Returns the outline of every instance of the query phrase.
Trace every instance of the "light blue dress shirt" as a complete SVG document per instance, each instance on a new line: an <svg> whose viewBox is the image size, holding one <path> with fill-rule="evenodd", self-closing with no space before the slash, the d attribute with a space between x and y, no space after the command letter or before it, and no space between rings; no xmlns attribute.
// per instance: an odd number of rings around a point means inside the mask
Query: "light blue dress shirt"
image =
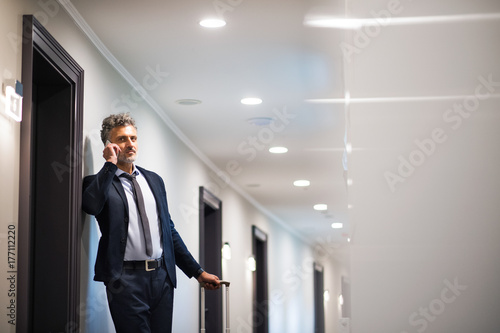
<svg viewBox="0 0 500 333"><path fill-rule="evenodd" d="M119 177L126 195L129 209L129 221L127 242L124 259L125 261L136 260L156 259L161 257L163 252L161 238L161 230L160 221L158 216L156 202L148 183L144 177L135 166L132 174L134 174L143 194L146 212L149 222L153 249L153 253L151 257L147 257L144 233L133 191L132 182L124 177L119 176L125 172L118 168L115 174Z"/></svg>

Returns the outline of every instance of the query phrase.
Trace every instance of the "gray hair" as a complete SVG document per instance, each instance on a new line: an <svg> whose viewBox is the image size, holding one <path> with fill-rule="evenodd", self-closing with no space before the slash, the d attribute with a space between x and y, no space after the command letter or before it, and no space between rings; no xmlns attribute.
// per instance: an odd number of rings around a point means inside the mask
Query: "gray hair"
<svg viewBox="0 0 500 333"><path fill-rule="evenodd" d="M135 120L127 113L122 113L120 114L113 114L104 119L102 123L102 128L100 133L102 142L106 145L106 141L110 139L109 138L111 130L117 127L124 126L129 126L129 125L133 126L137 129L135 124Z"/></svg>

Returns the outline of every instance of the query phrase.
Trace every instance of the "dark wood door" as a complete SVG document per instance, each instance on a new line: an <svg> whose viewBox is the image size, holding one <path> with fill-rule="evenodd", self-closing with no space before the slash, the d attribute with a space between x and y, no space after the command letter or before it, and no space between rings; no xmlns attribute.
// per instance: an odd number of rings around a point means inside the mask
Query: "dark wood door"
<svg viewBox="0 0 500 333"><path fill-rule="evenodd" d="M323 267L314 263L314 314L315 318L314 323L315 327L314 332L317 333L325 333L325 312L324 305L324 278Z"/></svg>
<svg viewBox="0 0 500 333"><path fill-rule="evenodd" d="M33 16L23 16L23 76L24 94L23 119L21 125L21 152L19 214L18 318L16 332L79 332L79 293L80 241L82 161L82 131L83 71L78 65Z"/></svg>
<svg viewBox="0 0 500 333"><path fill-rule="evenodd" d="M222 276L222 259L221 255L222 243L222 201L204 188L200 187L199 191L200 203L199 201L200 209L199 213L200 219L200 263L205 270L220 277ZM206 333L219 333L223 331L222 323L223 319L222 304L222 291L211 291L205 293L205 321Z"/></svg>
<svg viewBox="0 0 500 333"><path fill-rule="evenodd" d="M256 270L254 271L253 312L253 333L269 333L269 308L268 285L268 263L267 242L268 238L267 234L255 226L252 226L252 244L256 265Z"/></svg>

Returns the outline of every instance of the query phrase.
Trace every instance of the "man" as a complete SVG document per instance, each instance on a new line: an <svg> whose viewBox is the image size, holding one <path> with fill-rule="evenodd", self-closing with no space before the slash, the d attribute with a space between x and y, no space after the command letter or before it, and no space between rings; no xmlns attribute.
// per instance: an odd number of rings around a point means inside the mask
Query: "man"
<svg viewBox="0 0 500 333"><path fill-rule="evenodd" d="M101 138L105 146L103 153L105 161L103 168L95 175L85 177L83 184L83 210L87 213L96 216L102 235L99 244L95 267L95 280L104 282L107 291L109 307L117 333L144 333L171 332L173 303L173 290L176 286L176 264L189 278L194 277L208 289L219 289L220 285L218 277L204 271L192 256L177 231L170 217L163 180L155 173L134 165L138 153L137 131L134 120L127 114L119 114L106 117L102 122Z"/></svg>

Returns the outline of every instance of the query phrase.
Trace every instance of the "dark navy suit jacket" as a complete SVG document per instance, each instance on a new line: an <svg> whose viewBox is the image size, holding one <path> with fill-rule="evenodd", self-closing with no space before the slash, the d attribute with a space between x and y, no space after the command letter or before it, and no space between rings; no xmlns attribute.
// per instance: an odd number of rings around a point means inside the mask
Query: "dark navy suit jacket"
<svg viewBox="0 0 500 333"><path fill-rule="evenodd" d="M128 214L128 203L121 182L115 174L117 166L110 162L106 162L101 170L95 175L85 177L83 183L83 190L82 207L85 212L96 216L102 235L100 239L95 266L95 273L94 280L107 283L117 280L121 275L126 245L129 219ZM176 229L169 213L165 187L162 178L153 172L137 167L148 183L155 198L161 225L163 249L163 255L169 277L174 287L176 286L176 265L190 278L196 275L201 267L190 253Z"/></svg>

